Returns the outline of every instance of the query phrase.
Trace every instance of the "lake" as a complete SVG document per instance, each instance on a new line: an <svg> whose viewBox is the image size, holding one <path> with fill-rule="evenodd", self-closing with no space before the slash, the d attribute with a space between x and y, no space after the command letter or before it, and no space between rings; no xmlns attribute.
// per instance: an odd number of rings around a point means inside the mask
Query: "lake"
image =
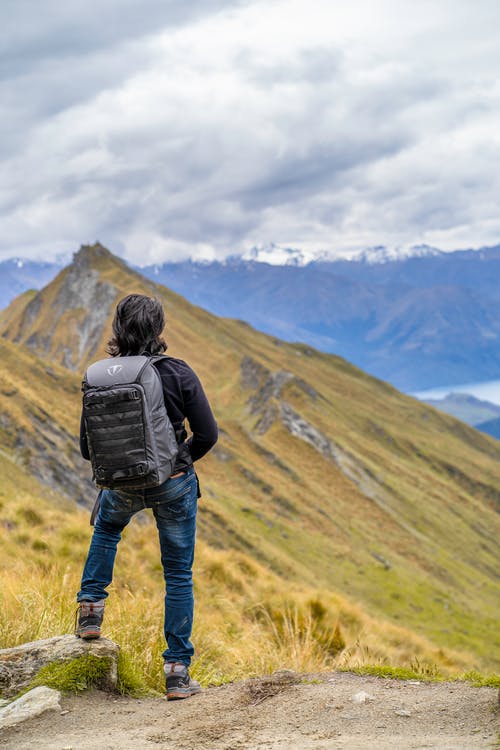
<svg viewBox="0 0 500 750"><path fill-rule="evenodd" d="M479 399L500 405L500 380L488 381L475 383L471 383L435 388L409 394L421 400L445 398L449 393L464 393L469 394Z"/></svg>

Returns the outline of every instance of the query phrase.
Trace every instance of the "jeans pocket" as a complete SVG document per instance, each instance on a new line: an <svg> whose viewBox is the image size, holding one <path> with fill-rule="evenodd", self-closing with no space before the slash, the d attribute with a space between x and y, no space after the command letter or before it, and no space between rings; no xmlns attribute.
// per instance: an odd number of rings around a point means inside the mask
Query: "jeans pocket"
<svg viewBox="0 0 500 750"><path fill-rule="evenodd" d="M160 519L182 521L189 519L196 515L197 507L197 499L195 489L192 482L188 482L184 489L183 493L177 498L160 501L156 504L156 514Z"/></svg>

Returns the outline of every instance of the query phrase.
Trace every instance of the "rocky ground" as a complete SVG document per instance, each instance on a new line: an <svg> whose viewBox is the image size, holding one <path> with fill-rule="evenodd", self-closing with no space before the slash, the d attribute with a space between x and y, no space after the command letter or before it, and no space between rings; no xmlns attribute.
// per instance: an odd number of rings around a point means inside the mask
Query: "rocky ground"
<svg viewBox="0 0 500 750"><path fill-rule="evenodd" d="M238 750L243 748L269 750L389 750L425 749L456 750L492 749L498 746L499 715L498 690L490 688L475 688L465 683L426 683L390 680L344 673L305 676L279 672L274 676L206 690L200 695L187 700L166 703L164 698L131 699L97 691L61 699L61 708L0 732L0 749L18 750L145 750Z"/></svg>

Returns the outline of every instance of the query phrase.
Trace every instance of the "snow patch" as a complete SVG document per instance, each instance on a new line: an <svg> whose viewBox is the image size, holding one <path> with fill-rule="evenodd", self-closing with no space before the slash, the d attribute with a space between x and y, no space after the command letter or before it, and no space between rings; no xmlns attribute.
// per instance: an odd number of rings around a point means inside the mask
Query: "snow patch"
<svg viewBox="0 0 500 750"><path fill-rule="evenodd" d="M350 260L354 262L361 262L370 265L401 261L413 258L433 257L443 255L443 251L428 245L421 244L403 247L397 246L393 247L389 247L382 245L367 248L352 256Z"/></svg>
<svg viewBox="0 0 500 750"><path fill-rule="evenodd" d="M285 265L290 266L305 266L310 262L318 259L318 253L304 251L296 248L287 248L274 243L264 245L258 245L245 252L241 257L244 260L265 263L272 265L281 266Z"/></svg>

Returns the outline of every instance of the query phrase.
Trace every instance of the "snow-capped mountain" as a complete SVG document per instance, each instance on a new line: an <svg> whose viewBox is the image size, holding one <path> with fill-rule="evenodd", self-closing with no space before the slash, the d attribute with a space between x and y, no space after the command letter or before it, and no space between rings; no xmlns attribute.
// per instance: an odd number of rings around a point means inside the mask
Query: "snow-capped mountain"
<svg viewBox="0 0 500 750"><path fill-rule="evenodd" d="M266 245L258 245L253 247L240 256L242 260L266 263L270 265L283 266L294 266L298 267L306 265L314 260L326 257L323 253L319 254L294 248L283 247L275 243L271 243Z"/></svg>
<svg viewBox="0 0 500 750"><path fill-rule="evenodd" d="M389 247L381 245L368 248L361 251L350 258L350 260L369 264L382 264L390 262L407 260L411 258L420 258L441 256L445 254L443 251L425 244L402 247L398 246L394 247Z"/></svg>
<svg viewBox="0 0 500 750"><path fill-rule="evenodd" d="M444 255L443 250L424 244L405 246L395 246L391 247L380 245L363 249L352 254L345 251L319 251L305 250L297 248L285 247L275 243L269 243L255 246L239 256L233 256L228 260L233 261L237 259L262 263L278 266L293 266L300 267L305 266L312 262L332 262L348 260L355 262L373 265L407 260L411 258L426 258Z"/></svg>
<svg viewBox="0 0 500 750"><path fill-rule="evenodd" d="M475 250L443 252L429 246L415 245L409 248L372 248L361 258L315 258L295 248L286 248L275 244L254 248L246 256L202 264L191 261L142 268L142 273L166 285L195 303L219 315L241 319L270 334L294 341L303 341L326 351L337 353L363 368L403 389L411 391L453 383L500 378L500 303L497 298L500 279L500 246Z"/></svg>

